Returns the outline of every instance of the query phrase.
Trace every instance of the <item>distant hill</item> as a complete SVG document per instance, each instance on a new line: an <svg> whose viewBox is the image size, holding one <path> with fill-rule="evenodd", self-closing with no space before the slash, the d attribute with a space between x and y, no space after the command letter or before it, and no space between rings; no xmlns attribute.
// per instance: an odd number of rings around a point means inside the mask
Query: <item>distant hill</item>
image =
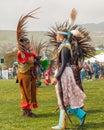
<svg viewBox="0 0 104 130"><path fill-rule="evenodd" d="M0 57L4 55L5 53L9 51L9 52L15 50L17 48L16 33L15 31L7 30L0 30ZM92 40L92 45L96 47L96 46L103 45L104 47L104 22L102 22L97 24L93 23L83 24L81 26L87 29L90 33ZM48 39L47 35L45 34L48 32L40 31L33 31L29 32L29 38L31 39L33 35L34 37L35 38L41 40L47 41Z"/></svg>
<svg viewBox="0 0 104 130"><path fill-rule="evenodd" d="M12 43L16 44L17 40L16 39L16 31L6 30L0 30L0 45L8 42L8 43ZM30 38L30 40L32 36L36 36L34 37L38 39L39 38L40 39L44 37L42 36L46 37L45 34L46 36L46 32L42 31L30 31L28 34L28 35Z"/></svg>
<svg viewBox="0 0 104 130"><path fill-rule="evenodd" d="M4 55L5 53L16 50L17 46L16 33L16 31L6 30L1 30L0 33L0 57ZM32 35L33 36L35 41L35 39L38 40L42 40L45 41L43 40L47 41L48 39L47 35L46 37L46 32L38 31L33 31L35 32L32 31L28 33L29 38L32 39Z"/></svg>
<svg viewBox="0 0 104 130"><path fill-rule="evenodd" d="M95 23L82 24L82 26L86 28L91 31L104 31L104 22L102 22L97 24Z"/></svg>

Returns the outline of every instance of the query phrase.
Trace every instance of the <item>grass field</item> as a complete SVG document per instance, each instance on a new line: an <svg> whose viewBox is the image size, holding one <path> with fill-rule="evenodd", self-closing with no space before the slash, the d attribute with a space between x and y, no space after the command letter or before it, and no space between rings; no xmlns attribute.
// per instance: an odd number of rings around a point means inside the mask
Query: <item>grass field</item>
<svg viewBox="0 0 104 130"><path fill-rule="evenodd" d="M0 130L51 130L51 126L57 125L59 116L59 111L52 113L53 109L54 111L57 106L57 102L54 87L50 85L51 86L47 86L43 85L38 89L38 93L37 97L38 99L39 107L37 110L33 110L37 115L37 117L33 118L23 118L21 115L21 110L19 106L20 98L20 93L18 84L15 83L15 80L0 80ZM85 102L85 107L83 108L87 111L87 115L84 127L83 126L83 130L104 130L104 80L91 81L87 81L85 80L83 84L84 89L87 96L87 98ZM70 116L73 122L73 124L72 126L69 121L69 129L70 127L71 129L69 130L77 130L76 126L78 126L79 122L79 121L76 117L71 114Z"/></svg>

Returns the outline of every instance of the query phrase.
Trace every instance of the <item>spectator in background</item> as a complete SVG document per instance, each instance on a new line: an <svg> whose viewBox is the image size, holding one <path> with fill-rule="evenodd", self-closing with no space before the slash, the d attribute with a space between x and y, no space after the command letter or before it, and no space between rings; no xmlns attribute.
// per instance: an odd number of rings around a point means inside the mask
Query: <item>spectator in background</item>
<svg viewBox="0 0 104 130"><path fill-rule="evenodd" d="M13 67L11 65L8 69L8 78L11 79L13 78Z"/></svg>
<svg viewBox="0 0 104 130"><path fill-rule="evenodd" d="M2 67L0 65L0 79L2 79Z"/></svg>
<svg viewBox="0 0 104 130"><path fill-rule="evenodd" d="M88 81L88 77L89 67L86 62L85 62L83 66L85 71L85 76L87 79Z"/></svg>
<svg viewBox="0 0 104 130"><path fill-rule="evenodd" d="M99 78L102 78L100 79L104 78L104 67L101 62L99 65L99 70L100 70L99 74L100 72Z"/></svg>
<svg viewBox="0 0 104 130"><path fill-rule="evenodd" d="M95 63L93 63L93 67L94 75L94 79L98 79L99 77L99 65L97 61L95 59Z"/></svg>
<svg viewBox="0 0 104 130"><path fill-rule="evenodd" d="M13 66L13 77L15 78L17 74L17 71L16 66Z"/></svg>
<svg viewBox="0 0 104 130"><path fill-rule="evenodd" d="M88 59L87 66L88 64L88 80L92 80L93 69L92 64Z"/></svg>
<svg viewBox="0 0 104 130"><path fill-rule="evenodd" d="M84 66L83 66L80 72L80 77L82 83L83 81L86 76L86 74Z"/></svg>

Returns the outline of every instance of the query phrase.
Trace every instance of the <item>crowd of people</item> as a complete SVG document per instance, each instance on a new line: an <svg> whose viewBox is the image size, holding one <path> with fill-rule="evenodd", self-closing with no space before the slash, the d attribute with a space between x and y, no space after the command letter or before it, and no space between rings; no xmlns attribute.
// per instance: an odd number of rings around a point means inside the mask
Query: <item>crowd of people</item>
<svg viewBox="0 0 104 130"><path fill-rule="evenodd" d="M97 61L96 61L93 63L91 63L88 59L88 61L83 63L83 66L80 72L80 78L82 83L85 78L87 80L90 81L98 79L103 79L104 77L104 67L103 63L101 63ZM16 78L18 71L18 67L17 65L13 65L13 67L11 64L11 66L5 69L2 69L2 67L0 67L0 79L3 79L2 72L3 70L7 70L8 74L8 79L11 79ZM47 86L50 82L51 84L50 77L51 73L54 73L50 71L52 71L52 69L47 69L45 73L44 74L43 78L45 78L45 82L44 82ZM5 80L5 77L4 78Z"/></svg>
<svg viewBox="0 0 104 130"><path fill-rule="evenodd" d="M104 78L104 65L101 63L95 60L94 64L93 62L92 64L89 60L86 62L84 62L83 67L80 74L81 81L83 81L85 79L89 80L87 81L92 81L93 79L97 80L95 79L100 79Z"/></svg>
<svg viewBox="0 0 104 130"><path fill-rule="evenodd" d="M18 71L18 66L16 65L12 65L9 67L5 67L4 69L1 65L0 68L0 79L11 79L16 78Z"/></svg>

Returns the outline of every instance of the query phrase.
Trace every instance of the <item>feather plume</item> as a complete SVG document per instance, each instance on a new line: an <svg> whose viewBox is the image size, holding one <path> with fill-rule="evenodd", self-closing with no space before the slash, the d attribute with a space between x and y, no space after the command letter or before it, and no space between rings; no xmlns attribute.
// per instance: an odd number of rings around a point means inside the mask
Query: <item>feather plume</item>
<svg viewBox="0 0 104 130"><path fill-rule="evenodd" d="M20 51L21 51L25 50L24 46L20 41L20 40L25 38L29 35L28 34L26 30L27 19L30 18L38 19L34 16L37 12L37 10L40 8L37 8L33 10L32 11L25 15L20 17L17 27L17 33L16 31L17 36L18 48Z"/></svg>
<svg viewBox="0 0 104 130"><path fill-rule="evenodd" d="M37 56L40 56L41 52L46 50L48 46L48 43L44 41L40 40L41 41L35 40L34 39L32 36L31 44L33 48L33 52L35 52Z"/></svg>
<svg viewBox="0 0 104 130"><path fill-rule="evenodd" d="M79 55L83 55L80 57L91 57L95 55L95 48L91 45L92 41L91 43L91 38L88 31L86 31L86 29L79 26L79 27L75 25L76 26L73 26L74 29L78 28L78 30L80 34L80 36L79 37L75 36L72 36L72 44L74 40L75 42L76 40L77 46L77 47L73 49L72 49L75 54L74 50L75 51L79 51L80 52L75 52ZM76 49L77 48L79 49Z"/></svg>
<svg viewBox="0 0 104 130"><path fill-rule="evenodd" d="M50 62L54 60L53 59L53 58L55 54L53 53L52 48L48 47L51 45L47 42L43 41L39 40L41 41L37 40L34 40L33 35L32 37L31 44L33 48L33 52L39 57L41 57L42 65L43 67L45 65L45 66L49 65L49 58L48 60L44 59L45 57L44 56L45 52L49 55L50 61ZM51 66L54 66L53 62L51 64ZM45 63L45 62L46 62L47 63ZM46 68L47 68L47 67L46 66ZM43 65L43 64L44 64L44 65Z"/></svg>
<svg viewBox="0 0 104 130"><path fill-rule="evenodd" d="M73 26L76 19L77 13L76 9L74 8L73 8L70 14L71 21L71 25L70 23L69 27Z"/></svg>
<svg viewBox="0 0 104 130"><path fill-rule="evenodd" d="M74 21L76 18L77 12L75 8L73 8L70 15L72 21Z"/></svg>

